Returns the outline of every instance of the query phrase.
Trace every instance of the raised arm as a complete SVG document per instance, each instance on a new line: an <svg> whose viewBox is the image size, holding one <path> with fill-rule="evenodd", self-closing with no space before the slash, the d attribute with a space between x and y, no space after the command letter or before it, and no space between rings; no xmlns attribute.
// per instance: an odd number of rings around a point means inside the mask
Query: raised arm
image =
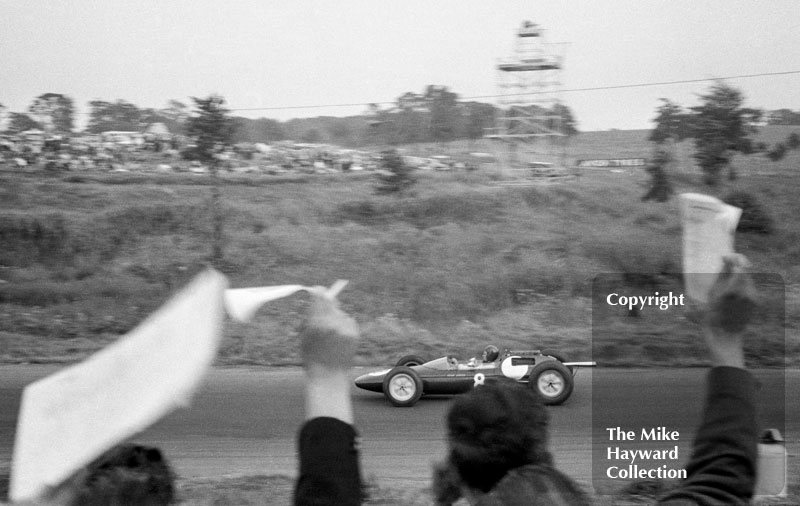
<svg viewBox="0 0 800 506"><path fill-rule="evenodd" d="M321 287L315 287L311 292L311 302L308 316L300 331L301 345L301 353L306 380L306 409L305 414L307 420L318 417L332 417L349 424L353 423L352 403L350 396L350 371L359 335L359 330L355 320L340 309L336 295Z"/></svg>
<svg viewBox="0 0 800 506"><path fill-rule="evenodd" d="M742 338L742 333L755 307L753 286L745 271L746 264L742 256L726 258L725 268L710 292L709 304L705 311L702 326L712 365L707 378L707 390L703 417L694 443L692 456L686 468L688 476L680 487L661 500L659 505L697 504L704 505L725 505L748 504L755 488L757 449L757 428L755 403L756 381L745 369Z"/></svg>
<svg viewBox="0 0 800 506"><path fill-rule="evenodd" d="M350 394L350 369L359 336L358 326L354 320L340 309L335 291L316 286L312 291L308 317L300 330L301 348L305 378L305 420L298 439L300 470L295 492L295 506L337 505L348 506L362 504L362 491L358 452L356 446L356 432L353 426L353 412Z"/></svg>

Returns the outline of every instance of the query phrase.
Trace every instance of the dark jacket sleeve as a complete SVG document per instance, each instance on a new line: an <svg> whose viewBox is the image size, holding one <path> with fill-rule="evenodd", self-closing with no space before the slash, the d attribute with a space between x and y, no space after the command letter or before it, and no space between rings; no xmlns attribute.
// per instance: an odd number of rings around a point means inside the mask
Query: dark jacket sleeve
<svg viewBox="0 0 800 506"><path fill-rule="evenodd" d="M299 463L299 476L295 489L294 506L354 506L362 504L362 487L356 440L357 434L352 426L335 418L319 417L306 422L301 429L298 439Z"/></svg>
<svg viewBox="0 0 800 506"><path fill-rule="evenodd" d="M754 492L757 454L757 427L755 407L756 382L747 370L731 367L715 367L709 372L707 397L702 421L694 443L692 455L686 468L687 477L678 489L671 492L657 503L662 506L687 504L708 505L728 505L748 504Z"/></svg>

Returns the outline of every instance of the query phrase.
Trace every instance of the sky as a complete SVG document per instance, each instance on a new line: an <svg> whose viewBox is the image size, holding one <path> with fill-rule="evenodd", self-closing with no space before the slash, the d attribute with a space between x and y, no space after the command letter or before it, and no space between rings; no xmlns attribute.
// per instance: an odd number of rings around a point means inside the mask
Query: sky
<svg viewBox="0 0 800 506"><path fill-rule="evenodd" d="M689 107L720 77L743 92L748 107L800 110L800 2L796 0L616 0L612 1L464 0L284 0L100 0L38 1L0 0L0 102L10 111L23 112L35 97L47 92L66 94L76 102L79 127L86 122L89 100L125 100L141 107L163 108L171 98L191 103L190 97L220 93L236 115L286 120L295 117L355 115L366 111L368 103L394 102L403 92L421 92L429 84L444 85L464 99L499 95L497 61L513 55L516 29L527 19L544 27L546 39L564 59L560 99L573 110L580 131L650 128L661 97ZM355 104L347 107L301 108L297 106ZM482 102L496 103L496 98L476 98ZM745 79L731 77L773 73ZM649 84L704 80L680 84Z"/></svg>

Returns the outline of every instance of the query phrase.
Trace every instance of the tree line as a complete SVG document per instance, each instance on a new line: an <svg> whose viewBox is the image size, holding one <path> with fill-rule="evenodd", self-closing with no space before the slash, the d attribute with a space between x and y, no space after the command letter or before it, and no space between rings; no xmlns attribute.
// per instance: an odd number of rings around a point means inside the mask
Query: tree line
<svg viewBox="0 0 800 506"><path fill-rule="evenodd" d="M498 109L492 104L463 100L446 86L428 85L420 93L408 92L401 95L389 107L372 104L360 115L345 117L323 117L294 119L283 122L267 118L254 119L232 116L233 142L274 142L288 139L311 143L329 143L351 147L370 145L394 145L482 138L485 130L493 126ZM89 118L85 129L85 133L98 133L111 130L122 131L142 131L154 123L163 123L171 133L185 134L188 117L197 112L181 100L170 100L164 108L141 108L126 100L118 99L114 101L94 100L89 103ZM40 129L52 134L69 134L75 132L75 102L64 94L46 93L35 98L25 112L8 112L0 103L0 124L5 124L4 133L13 134L32 129ZM570 135L577 132L577 122L568 106L559 104L550 111L542 110L554 123L548 127L558 129Z"/></svg>
<svg viewBox="0 0 800 506"><path fill-rule="evenodd" d="M789 109L784 108L772 111L767 114L767 123L771 125L800 125L800 111L793 111Z"/></svg>
<svg viewBox="0 0 800 506"><path fill-rule="evenodd" d="M119 99L112 102L98 100L90 101L89 120L84 133L100 133L106 131L142 131L148 126L154 123L164 123L173 133L184 133L186 121L190 113L189 106L177 100L170 100L164 109L142 108L124 100ZM56 93L45 93L35 98L29 106L26 112L7 112L5 107L0 103L0 124L5 124L4 134L15 134L36 128L55 135L69 135L75 133L75 105L73 99L65 95Z"/></svg>
<svg viewBox="0 0 800 506"><path fill-rule="evenodd" d="M700 104L687 109L663 97L654 119L655 126L648 139L655 144L651 173L654 183L645 199L666 200L670 194L664 169L672 160L675 143L691 138L695 148L692 156L702 171L704 182L711 186L720 185L726 168L728 180L735 180L737 176L735 169L730 163L735 154L749 155L755 153L765 153L770 160L779 161L789 149L800 149L800 136L796 133L789 134L785 142L780 142L771 147L762 141L757 143L753 138L762 124L793 124L783 122L791 116L779 111L791 111L784 109L767 113L761 110L744 106L744 96L741 91L719 80L704 94L700 95Z"/></svg>
<svg viewBox="0 0 800 506"><path fill-rule="evenodd" d="M778 114L774 111L765 115L763 111L744 106L744 97L741 91L719 80L700 98L700 105L685 108L668 99L663 99L654 119L655 127L650 133L649 140L654 143L654 151L647 170L651 177L651 184L642 199L665 203L675 193L670 181L669 172L675 161L675 143L688 139L692 140L694 147L693 157L702 171L703 182L710 187L723 187L724 176L727 168L727 179L732 181L739 177L731 162L735 154L749 155L762 152L772 161L779 161L789 150L800 149L800 135L793 131L784 142L779 142L770 148L766 143L754 141L753 137L766 115L767 124L791 125L791 115L785 112ZM772 219L766 209L752 193L742 190L735 190L722 197L724 201L743 210L737 231L769 235L774 229Z"/></svg>

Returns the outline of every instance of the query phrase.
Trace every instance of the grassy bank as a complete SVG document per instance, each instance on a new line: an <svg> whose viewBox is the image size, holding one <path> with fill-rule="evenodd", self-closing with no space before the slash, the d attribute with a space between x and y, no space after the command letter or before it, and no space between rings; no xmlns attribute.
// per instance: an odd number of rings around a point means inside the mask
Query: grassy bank
<svg viewBox="0 0 800 506"><path fill-rule="evenodd" d="M573 182L522 188L494 186L499 174L488 168L471 172L420 173L412 193L402 196L375 196L371 178L364 175L324 175L287 178L224 176L223 191L225 256L221 268L236 287L291 283L327 284L340 277L352 282L342 295L342 305L358 319L365 338L356 362L367 366L386 363L411 352L432 358L445 353L473 356L488 342L512 348L555 348L569 358L599 360L607 364L700 363L695 329L676 312L670 318L617 315L600 342L592 343L592 282L597 273L613 273L640 290L680 288L680 230L675 199L663 204L640 202L649 180L641 169L583 171ZM84 357L133 327L207 263L211 249L210 190L207 177L190 174L34 174L0 173L0 335L0 362L70 361ZM734 161L740 178L715 191L703 186L687 145L679 146L679 164L671 175L677 191L699 191L723 196L739 188L753 195L771 216L775 228L771 235L738 234L737 245L764 272L778 273L786 283L787 308L797 307L800 296L800 228L796 223L799 157L795 151L776 164L760 154ZM263 308L251 325L227 323L220 364L292 364L298 361L294 337L306 300L298 295ZM650 148L642 131L581 134L569 146L574 158L648 156ZM798 364L798 314L787 315L786 344L791 363ZM783 342L750 352L752 361L773 364ZM781 141L785 131L766 132Z"/></svg>

